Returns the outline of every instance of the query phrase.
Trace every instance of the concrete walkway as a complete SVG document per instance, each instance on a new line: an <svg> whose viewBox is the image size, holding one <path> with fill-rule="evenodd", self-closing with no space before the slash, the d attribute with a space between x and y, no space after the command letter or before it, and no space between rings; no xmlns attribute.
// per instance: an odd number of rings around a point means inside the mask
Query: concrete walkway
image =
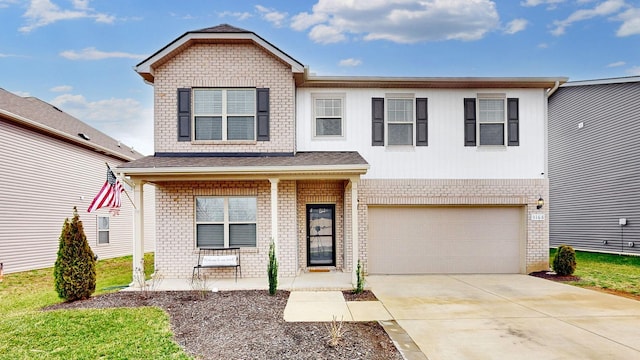
<svg viewBox="0 0 640 360"><path fill-rule="evenodd" d="M428 359L640 359L640 302L633 300L524 275L428 275L424 276L368 276L367 280L374 293L397 322L409 335Z"/></svg>

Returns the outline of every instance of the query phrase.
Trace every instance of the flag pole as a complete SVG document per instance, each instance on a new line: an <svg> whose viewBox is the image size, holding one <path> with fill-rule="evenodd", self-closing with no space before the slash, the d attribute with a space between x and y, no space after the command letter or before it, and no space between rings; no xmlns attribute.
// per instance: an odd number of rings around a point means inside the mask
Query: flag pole
<svg viewBox="0 0 640 360"><path fill-rule="evenodd" d="M137 208L135 204L131 198L127 191L123 186L122 189L125 194L131 203L135 210L136 209L137 211ZM105 165L107 166L108 170L112 172L115 175L107 162L105 160Z"/></svg>

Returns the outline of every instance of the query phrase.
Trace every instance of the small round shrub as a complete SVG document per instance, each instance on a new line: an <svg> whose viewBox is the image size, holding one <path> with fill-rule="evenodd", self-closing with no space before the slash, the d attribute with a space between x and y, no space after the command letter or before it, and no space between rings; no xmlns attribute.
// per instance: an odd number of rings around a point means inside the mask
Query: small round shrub
<svg viewBox="0 0 640 360"><path fill-rule="evenodd" d="M575 254L575 250L571 246L565 245L561 245L558 249L554 257L553 262L553 268L556 273L561 276L567 276L573 274L577 266Z"/></svg>

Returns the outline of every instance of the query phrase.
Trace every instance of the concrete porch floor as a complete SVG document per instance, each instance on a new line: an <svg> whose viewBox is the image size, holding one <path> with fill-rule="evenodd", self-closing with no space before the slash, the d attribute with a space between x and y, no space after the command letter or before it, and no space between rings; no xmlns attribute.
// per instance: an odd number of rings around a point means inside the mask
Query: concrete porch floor
<svg viewBox="0 0 640 360"><path fill-rule="evenodd" d="M204 285L210 290L226 291L231 290L268 290L268 279L266 276L262 278L238 278L236 283L235 278L219 278L212 276L203 277L203 283L196 285L192 284L191 278L187 279L165 278L157 282L156 286L151 286L153 290L162 291L175 291L198 290ZM341 290L348 290L353 289L351 282L351 273L347 273L339 271L334 271L330 272L302 272L294 277L279 277L278 282L278 290L297 291L301 290L310 291ZM131 287L126 290L135 291L135 288Z"/></svg>

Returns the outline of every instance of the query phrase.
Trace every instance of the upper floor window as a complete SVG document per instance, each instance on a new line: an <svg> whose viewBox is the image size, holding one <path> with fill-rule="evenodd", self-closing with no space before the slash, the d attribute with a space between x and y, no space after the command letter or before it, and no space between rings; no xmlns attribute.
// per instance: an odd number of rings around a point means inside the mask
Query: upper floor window
<svg viewBox="0 0 640 360"><path fill-rule="evenodd" d="M403 145L428 146L428 98L414 98L414 94L387 94L387 98L372 98L372 146L399 145Z"/></svg>
<svg viewBox="0 0 640 360"><path fill-rule="evenodd" d="M314 124L314 137L340 137L344 136L344 95L319 94L313 96Z"/></svg>
<svg viewBox="0 0 640 360"><path fill-rule="evenodd" d="M194 132L195 140L255 140L256 116L256 94L255 89L193 89Z"/></svg>
<svg viewBox="0 0 640 360"><path fill-rule="evenodd" d="M387 145L413 145L414 120L413 111L413 98L409 99L401 98L402 99L389 98L387 101Z"/></svg>
<svg viewBox="0 0 640 360"><path fill-rule="evenodd" d="M257 230L256 228L257 220L257 199L254 197L216 197L209 196L205 197L196 197L195 201L196 207L196 242L198 247L256 247Z"/></svg>
<svg viewBox="0 0 640 360"><path fill-rule="evenodd" d="M465 146L487 145L492 146L519 146L519 98L507 98L505 94L478 94L477 98L464 98L464 142Z"/></svg>

